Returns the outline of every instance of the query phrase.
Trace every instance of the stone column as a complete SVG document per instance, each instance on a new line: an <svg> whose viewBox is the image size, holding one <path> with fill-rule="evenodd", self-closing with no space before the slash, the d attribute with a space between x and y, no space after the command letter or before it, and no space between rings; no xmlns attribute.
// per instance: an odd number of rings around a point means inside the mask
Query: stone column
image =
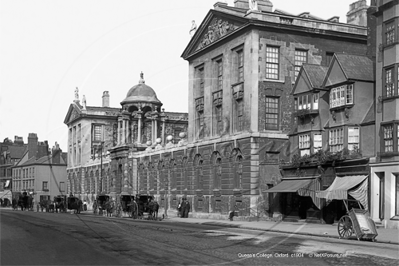
<svg viewBox="0 0 399 266"><path fill-rule="evenodd" d="M125 121L123 118L122 123L122 143L120 144L125 144L125 132L126 134L125 129Z"/></svg>
<svg viewBox="0 0 399 266"><path fill-rule="evenodd" d="M120 121L118 118L117 127L117 143L118 145L121 144L120 131L121 130L120 127Z"/></svg>
<svg viewBox="0 0 399 266"><path fill-rule="evenodd" d="M137 143L141 144L141 129L142 117L142 113L141 109L137 112L138 120L138 128Z"/></svg>

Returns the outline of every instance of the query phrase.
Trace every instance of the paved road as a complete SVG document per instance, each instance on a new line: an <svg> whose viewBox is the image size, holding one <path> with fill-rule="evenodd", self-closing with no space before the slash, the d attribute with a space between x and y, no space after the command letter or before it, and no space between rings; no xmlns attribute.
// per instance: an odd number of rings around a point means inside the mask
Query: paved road
<svg viewBox="0 0 399 266"><path fill-rule="evenodd" d="M398 253L396 246L369 242L349 241L333 239L325 239L264 232L195 224L132 220L127 218L109 218L85 215L57 214L1 210L1 265L166 265L397 265Z"/></svg>

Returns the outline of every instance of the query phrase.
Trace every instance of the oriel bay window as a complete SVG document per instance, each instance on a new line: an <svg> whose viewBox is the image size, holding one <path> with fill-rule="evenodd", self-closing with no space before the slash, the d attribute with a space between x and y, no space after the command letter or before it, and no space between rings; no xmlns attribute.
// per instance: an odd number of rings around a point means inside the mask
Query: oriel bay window
<svg viewBox="0 0 399 266"><path fill-rule="evenodd" d="M353 84L348 84L350 85L344 85L334 88L333 87L330 91L330 108L340 107L343 106L352 105L353 103Z"/></svg>
<svg viewBox="0 0 399 266"><path fill-rule="evenodd" d="M399 76L398 65L394 65L388 67L383 70L383 98L397 97L399 94Z"/></svg>
<svg viewBox="0 0 399 266"><path fill-rule="evenodd" d="M381 127L381 131L382 136L381 143L381 152L384 153L398 153L399 151L399 122L395 120L395 122L388 123L384 123Z"/></svg>
<svg viewBox="0 0 399 266"><path fill-rule="evenodd" d="M398 25L398 21L395 17L395 19L389 21L384 24L384 27L385 39L383 40L385 48L387 46L388 46L392 45L398 42L398 28L397 23Z"/></svg>

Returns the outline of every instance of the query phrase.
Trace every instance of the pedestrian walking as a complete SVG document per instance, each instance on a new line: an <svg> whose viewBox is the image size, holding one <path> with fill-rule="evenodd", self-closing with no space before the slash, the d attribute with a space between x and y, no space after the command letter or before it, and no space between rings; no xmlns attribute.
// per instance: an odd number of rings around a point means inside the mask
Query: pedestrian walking
<svg viewBox="0 0 399 266"><path fill-rule="evenodd" d="M188 218L188 214L190 210L190 204L187 199L188 198L184 198L182 204L182 218Z"/></svg>
<svg viewBox="0 0 399 266"><path fill-rule="evenodd" d="M182 205L180 199L177 207L177 217L181 217L182 215L181 210L182 212Z"/></svg>
<svg viewBox="0 0 399 266"><path fill-rule="evenodd" d="M38 202L36 206L37 208L37 212L39 212L40 206L40 204Z"/></svg>

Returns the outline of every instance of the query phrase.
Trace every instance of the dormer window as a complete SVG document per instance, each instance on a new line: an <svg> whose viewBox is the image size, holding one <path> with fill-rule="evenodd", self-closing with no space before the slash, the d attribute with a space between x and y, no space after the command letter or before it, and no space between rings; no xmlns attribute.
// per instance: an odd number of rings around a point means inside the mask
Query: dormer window
<svg viewBox="0 0 399 266"><path fill-rule="evenodd" d="M343 106L352 105L353 103L353 84L348 84L350 85L344 85L331 89L330 94L330 108L334 108Z"/></svg>

